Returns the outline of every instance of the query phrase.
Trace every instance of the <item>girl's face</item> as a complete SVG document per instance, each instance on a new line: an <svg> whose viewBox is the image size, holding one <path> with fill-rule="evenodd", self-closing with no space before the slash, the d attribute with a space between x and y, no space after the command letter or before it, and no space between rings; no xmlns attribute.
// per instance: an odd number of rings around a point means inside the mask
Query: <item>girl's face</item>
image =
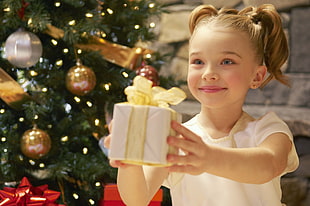
<svg viewBox="0 0 310 206"><path fill-rule="evenodd" d="M224 107L234 109L234 105L240 108L242 107L246 95L249 88L257 88L263 80L266 72L265 66L259 66L256 61L254 51L251 46L248 36L242 32L237 32L229 29L216 27L209 27L204 25L197 29L197 30L193 35L190 42L189 53L188 86L193 95L204 107L213 108L219 108Z"/></svg>

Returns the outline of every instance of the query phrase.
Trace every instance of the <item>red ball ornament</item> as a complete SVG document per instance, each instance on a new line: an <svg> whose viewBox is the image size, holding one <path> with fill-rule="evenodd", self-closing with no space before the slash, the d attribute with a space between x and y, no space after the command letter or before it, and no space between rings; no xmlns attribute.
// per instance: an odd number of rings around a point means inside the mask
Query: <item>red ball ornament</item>
<svg viewBox="0 0 310 206"><path fill-rule="evenodd" d="M85 95L94 89L94 88L96 84L96 78L95 74L92 69L81 64L80 60L78 60L76 66L72 67L68 72L66 78L66 86L69 91L74 94L81 96Z"/></svg>
<svg viewBox="0 0 310 206"><path fill-rule="evenodd" d="M30 129L25 132L24 133L21 140L21 150L24 155L30 158L37 159L38 159L44 156L50 151L51 147L51 140L48 134L44 131L40 129L39 130L36 126L32 129Z"/></svg>
<svg viewBox="0 0 310 206"><path fill-rule="evenodd" d="M158 86L159 84L159 78L158 71L153 67L149 65L145 65L144 61L141 66L136 69L136 74L144 77L153 82L153 85L151 86Z"/></svg>

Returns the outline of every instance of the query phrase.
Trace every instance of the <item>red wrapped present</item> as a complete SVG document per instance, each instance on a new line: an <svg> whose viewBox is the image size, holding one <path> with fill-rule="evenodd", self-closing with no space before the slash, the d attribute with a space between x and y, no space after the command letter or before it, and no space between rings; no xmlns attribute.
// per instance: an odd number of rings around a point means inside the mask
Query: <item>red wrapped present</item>
<svg viewBox="0 0 310 206"><path fill-rule="evenodd" d="M50 190L48 189L48 185L43 185L35 187L31 185L27 178L25 176L21 181L20 185L16 188L4 187L3 190L0 190L0 206L60 206L62 205L56 203L55 201L59 198L60 194L61 193L56 191Z"/></svg>
<svg viewBox="0 0 310 206"><path fill-rule="evenodd" d="M121 199L120 195L117 188L117 185L113 184L109 185L106 185L104 188L104 196L102 200L100 201L99 206L126 206ZM157 193L156 193L148 206L161 206L162 199L163 197L163 192L161 188Z"/></svg>

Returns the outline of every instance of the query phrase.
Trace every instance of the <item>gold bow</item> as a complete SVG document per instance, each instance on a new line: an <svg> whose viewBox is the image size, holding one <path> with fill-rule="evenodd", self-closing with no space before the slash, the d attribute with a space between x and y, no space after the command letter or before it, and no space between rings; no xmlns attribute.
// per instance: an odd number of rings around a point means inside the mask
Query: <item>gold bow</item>
<svg viewBox="0 0 310 206"><path fill-rule="evenodd" d="M128 86L124 91L127 96L127 99L128 103L136 105L146 105L162 107L166 108L170 105L176 105L183 101L186 97L186 95L181 89L174 87L170 88L172 89L167 90L161 87L157 86L152 87L152 81L149 80L142 76L136 76L133 81L133 86Z"/></svg>

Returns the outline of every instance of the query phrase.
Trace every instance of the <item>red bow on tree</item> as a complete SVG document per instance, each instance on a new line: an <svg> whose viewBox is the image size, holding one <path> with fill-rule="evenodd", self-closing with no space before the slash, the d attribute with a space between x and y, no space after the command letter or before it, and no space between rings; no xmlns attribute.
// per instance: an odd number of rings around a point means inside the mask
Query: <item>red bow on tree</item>
<svg viewBox="0 0 310 206"><path fill-rule="evenodd" d="M21 181L20 185L16 188L4 187L3 190L0 190L0 206L60 206L62 205L58 204L54 202L59 198L60 194L61 193L56 191L50 190L48 189L48 185L43 185L35 187L31 185L27 178L25 176Z"/></svg>

